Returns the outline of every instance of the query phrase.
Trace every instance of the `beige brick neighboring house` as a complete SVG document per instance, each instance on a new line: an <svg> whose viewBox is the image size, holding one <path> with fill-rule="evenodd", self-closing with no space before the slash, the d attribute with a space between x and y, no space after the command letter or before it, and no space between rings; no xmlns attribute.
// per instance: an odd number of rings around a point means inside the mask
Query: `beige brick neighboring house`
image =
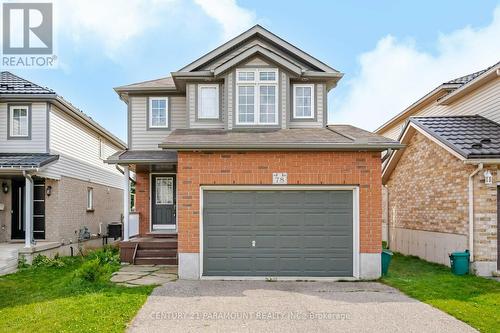
<svg viewBox="0 0 500 333"><path fill-rule="evenodd" d="M435 148L436 138L424 131L414 137L411 127L405 139L409 146L405 149L404 158L398 159L386 160L383 168L384 176L382 193L383 207L383 239L391 241L393 248L397 247L406 253L418 255L437 262L449 264L448 253L454 249L467 248L469 239L469 211L474 211L475 227L473 239L483 245L473 253L486 269L479 273L491 274L487 261L497 258L497 196L499 180L497 174L499 159L495 157L483 161L483 169L488 170L493 174L493 184L485 188L480 179L484 178L483 170L472 177L474 188L474 205L470 206L469 193L469 173L478 167L479 160L469 162L462 154L455 155L445 141L436 141L441 145L441 149ZM379 127L375 132L389 138L403 140L404 130L408 128L409 117L450 117L479 115L496 123L500 123L500 61L494 65L474 73L463 76L441 84ZM461 224L462 231L456 230L451 233L447 231L456 223ZM462 143L472 144L467 136ZM416 165L429 168L420 169ZM465 181L467 188L462 188ZM417 222L413 216L419 217ZM463 170L461 177L460 166Z"/></svg>
<svg viewBox="0 0 500 333"><path fill-rule="evenodd" d="M26 80L9 72L0 72L0 240L3 249L10 248L9 255L0 257L0 274L12 272L16 267L18 252L30 258L41 252L70 254L68 247L78 243L81 228L87 227L94 240L90 241L85 236L84 247L91 243L93 247L103 243L99 238L106 230L108 223L120 222L123 209L122 197L124 185L123 175L116 167L103 163L107 157L126 147L124 143L53 91Z"/></svg>
<svg viewBox="0 0 500 333"><path fill-rule="evenodd" d="M106 225L113 222L120 222L120 212L122 209L122 190L112 187L67 177L65 177L58 181L54 180L48 180L45 186L52 186L52 195L46 198L46 239L57 240L66 243L70 241L75 242L78 240L78 234L81 227L86 226L92 234L97 234L101 231L105 232ZM94 206L93 210L88 210L85 204L87 199L87 188L93 188ZM71 197L71 201L66 199Z"/></svg>
<svg viewBox="0 0 500 333"><path fill-rule="evenodd" d="M388 236L390 249L407 254L416 255L427 260L449 265L448 253L470 249L473 257L473 267L478 275L490 275L497 270L500 263L498 256L498 197L498 158L500 154L500 125L479 116L459 116L455 117L439 117L411 118L400 141L408 146L404 150L392 155L383 172L383 182L388 193ZM469 231L471 210L473 214L473 237ZM491 174L492 180L485 183L485 176ZM471 194L473 198L473 206L468 202ZM470 192L469 178L472 182L473 191Z"/></svg>

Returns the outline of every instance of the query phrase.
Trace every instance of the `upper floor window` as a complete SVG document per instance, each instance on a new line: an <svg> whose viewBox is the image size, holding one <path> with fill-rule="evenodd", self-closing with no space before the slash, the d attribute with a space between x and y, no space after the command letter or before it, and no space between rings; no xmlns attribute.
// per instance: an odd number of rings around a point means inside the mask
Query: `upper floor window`
<svg viewBox="0 0 500 333"><path fill-rule="evenodd" d="M236 95L236 107L236 124L241 125L273 125L278 124L278 109L277 105L278 97L277 93L278 91L278 70L271 68L263 68L259 69L237 69L236 74L236 86L237 90Z"/></svg>
<svg viewBox="0 0 500 333"><path fill-rule="evenodd" d="M219 84L199 84L198 87L198 119L219 119Z"/></svg>
<svg viewBox="0 0 500 333"><path fill-rule="evenodd" d="M314 118L314 84L295 84L294 87L294 100L293 117L300 119L310 119Z"/></svg>
<svg viewBox="0 0 500 333"><path fill-rule="evenodd" d="M28 138L30 129L30 110L29 106L14 105L9 107L9 137L18 138Z"/></svg>
<svg viewBox="0 0 500 333"><path fill-rule="evenodd" d="M168 128L169 113L168 106L168 97L150 97L149 102L149 128Z"/></svg>

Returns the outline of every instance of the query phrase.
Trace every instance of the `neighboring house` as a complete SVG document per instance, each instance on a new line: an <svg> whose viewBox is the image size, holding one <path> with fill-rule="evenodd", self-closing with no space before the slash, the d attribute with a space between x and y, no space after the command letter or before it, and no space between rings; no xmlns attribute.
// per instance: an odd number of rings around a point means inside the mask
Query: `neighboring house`
<svg viewBox="0 0 500 333"><path fill-rule="evenodd" d="M139 226L129 224L129 211L125 210L125 231L138 228L139 237L120 243L122 260L134 263L179 263L179 278L190 279L210 278L281 277L295 278L314 277L378 278L380 274L381 230L381 152L388 149L397 149L401 146L396 142L348 125L327 125L327 95L342 77L341 73L257 25L167 77L115 88L120 97L128 106L128 150L115 154L107 162L124 166L126 178L130 167L136 174L135 201L136 211L131 213L139 217Z"/></svg>
<svg viewBox="0 0 500 333"><path fill-rule="evenodd" d="M392 154L383 167L384 201L384 218L388 223L388 238L391 249L408 254L417 255L427 260L449 265L448 253L468 249L471 253L472 266L477 275L490 275L500 269L499 238L500 145L500 62L488 69L450 81L437 88L378 129L376 133L392 138L397 138L408 147Z"/></svg>
<svg viewBox="0 0 500 333"><path fill-rule="evenodd" d="M9 72L1 72L0 85L0 183L2 188L0 192L0 242L9 242L24 241L29 252L45 249L56 249L63 244L78 243L80 228L87 226L91 234L104 233L107 224L120 221L122 210L123 176L116 167L103 163L105 159L116 152L125 149L126 145L113 135L53 91L19 77Z"/></svg>

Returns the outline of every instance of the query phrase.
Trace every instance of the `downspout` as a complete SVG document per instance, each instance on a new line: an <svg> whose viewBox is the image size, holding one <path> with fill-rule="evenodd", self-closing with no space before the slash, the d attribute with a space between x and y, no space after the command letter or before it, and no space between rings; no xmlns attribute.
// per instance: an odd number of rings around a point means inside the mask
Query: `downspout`
<svg viewBox="0 0 500 333"><path fill-rule="evenodd" d="M470 256L470 262L474 262L474 190L473 188L474 184L473 179L475 175L483 169L483 163L479 163L477 168L469 175L468 182L468 192L469 198L468 202L469 206L469 241L468 241Z"/></svg>
<svg viewBox="0 0 500 333"><path fill-rule="evenodd" d="M30 174L26 170L22 170L25 181L25 247L30 248L33 244L33 188L34 188L33 184L33 180Z"/></svg>

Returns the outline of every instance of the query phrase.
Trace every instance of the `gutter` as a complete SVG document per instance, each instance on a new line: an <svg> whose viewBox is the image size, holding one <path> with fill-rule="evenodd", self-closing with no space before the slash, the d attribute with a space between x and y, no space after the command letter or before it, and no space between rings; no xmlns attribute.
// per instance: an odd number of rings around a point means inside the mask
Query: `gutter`
<svg viewBox="0 0 500 333"><path fill-rule="evenodd" d="M382 144L342 144L320 143L287 143L283 144L269 143L254 144L242 143L230 143L226 144L208 143L198 143L184 144L165 143L157 145L160 147L158 148L169 149L174 149L179 151L208 150L218 151L225 150L265 150L269 151L286 150L300 150L323 151L327 150L334 151L381 151L389 149L400 149L405 147L404 145L391 143Z"/></svg>
<svg viewBox="0 0 500 333"><path fill-rule="evenodd" d="M474 262L474 200L474 192L473 185L474 187L473 179L475 175L483 169L483 163L479 163L478 167L469 175L468 180L468 188L469 220L469 237L468 241L470 256L470 262Z"/></svg>

